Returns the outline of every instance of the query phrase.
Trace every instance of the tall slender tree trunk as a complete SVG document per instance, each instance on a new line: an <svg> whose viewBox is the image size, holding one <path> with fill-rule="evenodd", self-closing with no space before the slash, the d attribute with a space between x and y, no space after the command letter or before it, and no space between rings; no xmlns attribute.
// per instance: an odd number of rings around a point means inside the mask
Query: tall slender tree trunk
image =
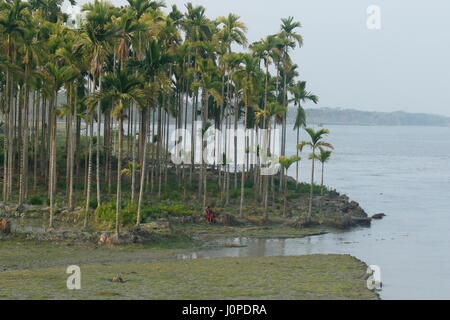
<svg viewBox="0 0 450 320"><path fill-rule="evenodd" d="M9 141L10 137L9 132L9 111L6 111L5 116L5 138L3 142L4 152L4 158L3 179L3 201L5 202L7 201L8 193L8 177L9 155Z"/></svg>
<svg viewBox="0 0 450 320"><path fill-rule="evenodd" d="M321 167L321 196L323 196L324 184L324 162L322 162Z"/></svg>
<svg viewBox="0 0 450 320"><path fill-rule="evenodd" d="M133 107L132 109L132 121L134 124L132 130L131 144L132 162L132 168L131 177L132 181L131 186L131 201L134 202L135 198L135 193L136 185L135 187L136 181L136 162L137 164L136 155L136 131L137 123L135 113Z"/></svg>
<svg viewBox="0 0 450 320"><path fill-rule="evenodd" d="M75 143L74 160L76 166L75 167L75 176L77 177L77 181L79 181L80 175L80 163L81 143L81 118L76 117L75 121L76 123Z"/></svg>
<svg viewBox="0 0 450 320"><path fill-rule="evenodd" d="M266 175L264 175L264 184L263 188L264 192L263 198L264 206L264 220L267 221L268 219L268 203L269 183L269 177L266 172ZM265 152L268 156L270 152L271 154L271 149L270 138L271 140L270 123L269 124L268 122L267 127L268 127L266 133L266 139L264 147L267 147L266 152ZM267 121L267 120L268 119L264 120ZM269 121L270 122L270 118Z"/></svg>
<svg viewBox="0 0 450 320"><path fill-rule="evenodd" d="M67 164L68 190L68 207L69 211L73 211L73 183L74 161L74 142L75 138L73 134L73 120L75 112L76 100L76 94L74 91L71 98L73 99L70 103L70 110L68 118L68 149L67 156L68 160Z"/></svg>
<svg viewBox="0 0 450 320"><path fill-rule="evenodd" d="M104 180L106 187L107 185L107 189L108 195L110 192L110 161L111 139L111 117L109 112L104 114L104 132L103 136L104 136L103 148L105 156L104 162L105 166L104 173Z"/></svg>
<svg viewBox="0 0 450 320"><path fill-rule="evenodd" d="M284 198L283 211L283 216L287 217L286 216L286 212L287 196L287 180L285 177L284 182L283 194ZM283 174L287 176L287 174L288 168L286 168L282 170ZM285 171L287 172L284 172Z"/></svg>
<svg viewBox="0 0 450 320"><path fill-rule="evenodd" d="M14 115L15 114L14 103L13 85L14 84L10 83L9 94L8 92L9 108L9 114L8 118L9 122L8 129L8 140L7 164L6 185L6 190L4 198L4 201L8 201L10 197L11 193L12 185L12 179L14 164L14 130L15 126ZM11 78L10 81L11 83Z"/></svg>
<svg viewBox="0 0 450 320"><path fill-rule="evenodd" d="M207 150L207 144L202 141L202 146L203 146L201 150L202 163L203 189L203 210L207 209L206 208L207 198L207 162L206 164L207 159L204 159L204 150ZM204 107L203 107L205 115L204 116L205 126L207 125L208 119L208 96L209 95L205 94L204 101ZM206 130L205 133L206 135Z"/></svg>
<svg viewBox="0 0 450 320"><path fill-rule="evenodd" d="M300 183L299 178L299 163L297 160L296 165L296 181L298 185ZM299 131L300 127L297 127L297 133L296 140L297 146L299 143ZM299 155L299 151L297 147L296 149L296 154L298 158Z"/></svg>
<svg viewBox="0 0 450 320"><path fill-rule="evenodd" d="M238 122L239 114L238 116L239 108L237 101L235 101L234 114L235 118L234 119L234 188L237 189L237 162L237 134Z"/></svg>
<svg viewBox="0 0 450 320"><path fill-rule="evenodd" d="M308 219L311 219L312 211L313 192L314 186L314 179L315 163L314 156L312 159L311 182L310 191L309 207L308 210ZM315 148L313 148L312 153L315 154Z"/></svg>
<svg viewBox="0 0 450 320"><path fill-rule="evenodd" d="M91 122L89 125L89 137L88 158L88 162L87 167L88 165L87 182L87 189L85 213L84 226L86 228L88 223L90 204L90 199L92 180L92 151L93 129L93 118L91 118Z"/></svg>
<svg viewBox="0 0 450 320"><path fill-rule="evenodd" d="M117 167L117 181L116 204L116 215L115 232L117 239L119 236L120 221L121 207L121 184L122 166L121 168L122 162L123 137L123 117L121 114L119 117L119 131L118 144Z"/></svg>
<svg viewBox="0 0 450 320"><path fill-rule="evenodd" d="M51 118L51 133L50 137L51 145L49 177L49 187L50 209L49 226L49 230L53 230L54 216L55 207L56 173L56 143L57 145L56 137L57 125L56 116L57 100L57 96L58 92L56 90L54 100L54 105L50 106Z"/></svg>
<svg viewBox="0 0 450 320"><path fill-rule="evenodd" d="M98 208L101 204L101 186L100 173L101 169L100 164L100 148L101 126L101 101L98 101L97 108L97 131L96 152L96 184L97 202L97 206ZM101 92L102 88L102 80L101 73L100 71L99 80L99 92ZM95 88L95 82L94 84L94 88Z"/></svg>
<svg viewBox="0 0 450 320"><path fill-rule="evenodd" d="M11 138L10 131L9 127L10 127L10 118L12 106L11 105L11 100L10 91L11 81L10 72L7 68L6 77L5 94L6 109L4 121L5 125L5 137L3 142L4 152L4 156L3 179L3 201L6 202L8 198L8 182L9 164L10 166L9 159L9 141ZM7 38L9 43L10 38L9 34Z"/></svg>
<svg viewBox="0 0 450 320"><path fill-rule="evenodd" d="M246 171L245 164L246 158L247 138L247 114L248 110L247 106L245 106L244 133L245 131L244 138L244 156L242 165L241 184L240 206L239 213L241 218L243 218L243 210L244 197L245 175L245 169Z"/></svg>
<svg viewBox="0 0 450 320"><path fill-rule="evenodd" d="M39 150L38 152L39 134L39 116L40 112L41 100L40 91L38 91L37 96L37 100L36 98L37 103L35 107L35 116L34 114L35 120L35 129L33 139L34 137L34 145L33 150L34 150L33 171L33 192L36 192L37 186L37 180L38 162L38 158Z"/></svg>
<svg viewBox="0 0 450 320"><path fill-rule="evenodd" d="M29 87L28 80L25 81L24 100L23 118L22 131L23 129L22 138L22 157L20 182L19 201L19 206L22 206L24 203L27 183L28 181L28 145L29 139L28 141L29 109ZM28 67L26 67L25 75L29 74L28 73Z"/></svg>
<svg viewBox="0 0 450 320"><path fill-rule="evenodd" d="M136 225L138 226L140 225L141 215L141 211L143 199L143 196L145 184L146 162L147 152L146 131L141 129L141 134L143 135L143 139L144 143L142 153L141 173L140 180L140 186L138 203L137 218ZM146 114L147 113L142 113L144 118ZM144 119L143 124L146 125L145 121L145 117Z"/></svg>

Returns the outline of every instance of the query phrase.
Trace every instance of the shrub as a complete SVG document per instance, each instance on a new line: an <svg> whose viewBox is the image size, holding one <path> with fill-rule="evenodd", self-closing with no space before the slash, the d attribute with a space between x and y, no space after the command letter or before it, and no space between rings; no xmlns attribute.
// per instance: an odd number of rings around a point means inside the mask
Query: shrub
<svg viewBox="0 0 450 320"><path fill-rule="evenodd" d="M230 189L229 194L230 199L237 199L240 195L240 189Z"/></svg>
<svg viewBox="0 0 450 320"><path fill-rule="evenodd" d="M241 194L241 189L239 188L235 189L230 189L229 194L230 199L236 199L240 198ZM254 190L251 188L245 188L244 191L244 198L246 199L250 198L254 198L255 196Z"/></svg>
<svg viewBox="0 0 450 320"><path fill-rule="evenodd" d="M181 201L183 198L183 193L179 191L168 191L166 192L165 192L161 195L162 199L168 200Z"/></svg>
<svg viewBox="0 0 450 320"><path fill-rule="evenodd" d="M253 179L246 179L244 184L244 188L252 188L254 187L254 183Z"/></svg>
<svg viewBox="0 0 450 320"><path fill-rule="evenodd" d="M172 216L182 216L195 214L195 211L188 208L180 204L171 205L165 204L156 204L158 205L144 206L141 209L141 221L144 221L150 218L158 218ZM116 201L111 201L104 204L97 208L95 214L96 222L107 225L111 227L115 226L116 212ZM122 206L120 217L120 224L125 225L131 225L136 223L137 215L137 204L133 202L124 202Z"/></svg>
<svg viewBox="0 0 450 320"><path fill-rule="evenodd" d="M28 204L31 205L42 205L44 204L44 200L41 197L37 196L33 196L28 199Z"/></svg>
<svg viewBox="0 0 450 320"><path fill-rule="evenodd" d="M111 227L115 225L116 217L116 202L112 201L103 204L95 210L95 218L98 223L106 224ZM121 213L119 219L120 224L125 225L132 224L136 222L137 214L137 204L130 202L125 202L122 204Z"/></svg>
<svg viewBox="0 0 450 320"><path fill-rule="evenodd" d="M134 224L136 223L137 215L137 204L133 202L129 202L124 206L122 207L121 214L121 223L125 225Z"/></svg>
<svg viewBox="0 0 450 320"><path fill-rule="evenodd" d="M96 222L102 223L106 224L110 226L113 226L115 222L115 211L116 207L114 202L107 202L98 207L95 212L95 218Z"/></svg>
<svg viewBox="0 0 450 320"><path fill-rule="evenodd" d="M91 198L89 202L89 208L94 210L97 209L97 199L95 198ZM83 208L87 207L86 206L86 201L83 201L81 205L82 205Z"/></svg>
<svg viewBox="0 0 450 320"><path fill-rule="evenodd" d="M297 200L299 197L300 196L296 193L288 193L286 197L288 201L289 200Z"/></svg>
<svg viewBox="0 0 450 320"><path fill-rule="evenodd" d="M309 194L310 192L310 184L304 183L300 183L297 187L297 191L298 191L301 193ZM313 193L316 195L320 195L320 185L316 185L316 183L313 188ZM329 192L327 188L325 186L324 188L324 194L326 194Z"/></svg>

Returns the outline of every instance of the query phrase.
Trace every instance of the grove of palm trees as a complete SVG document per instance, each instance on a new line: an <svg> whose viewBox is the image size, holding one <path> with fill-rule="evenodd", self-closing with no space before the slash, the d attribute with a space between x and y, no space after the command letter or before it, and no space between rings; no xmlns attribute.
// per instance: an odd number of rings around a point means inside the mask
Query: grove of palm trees
<svg viewBox="0 0 450 320"><path fill-rule="evenodd" d="M224 137L215 142L212 152L219 161L211 163L203 159L197 164L195 151L178 150L189 161L173 164L170 151L171 132L175 129L200 130L205 137L208 129L235 132L240 129L266 132L267 155L271 156L270 145L280 144L279 156L285 157L288 128L286 116L288 105L293 102L298 110L294 128L299 143L299 129L307 125L302 104L307 101L318 102L318 97L307 91L305 81L299 80L298 66L291 58L291 52L303 45L299 22L291 17L281 20L280 29L257 42L249 44L246 37L246 25L237 15L231 14L213 19L209 18L204 7L187 3L182 11L174 5L168 9L162 1L130 0L127 6L117 7L106 1L95 1L82 6L82 16L71 17L61 11L62 0L28 1L1 1L0 25L1 33L0 88L2 131L3 203L17 203L18 211L26 204L48 204L48 229L53 231L55 215L63 208L70 212L81 211L85 227L98 218L114 211L114 226L117 234L127 218L122 217L123 208L133 213L134 224L141 225L146 207L168 199L190 204L201 212L210 206L226 208L235 202L239 207L239 214L242 219L248 206L261 209L263 219L268 220L269 211L276 213L278 198L286 197L286 189L300 190L300 183L288 183L283 169L271 176L262 174L262 142L257 134L246 134L244 160L238 165L238 137ZM191 140L186 136L180 138L179 145L196 147L193 133ZM271 141L271 130L280 130L280 141ZM313 187L311 183L309 214L310 218ZM297 178L300 158L296 158Z"/></svg>

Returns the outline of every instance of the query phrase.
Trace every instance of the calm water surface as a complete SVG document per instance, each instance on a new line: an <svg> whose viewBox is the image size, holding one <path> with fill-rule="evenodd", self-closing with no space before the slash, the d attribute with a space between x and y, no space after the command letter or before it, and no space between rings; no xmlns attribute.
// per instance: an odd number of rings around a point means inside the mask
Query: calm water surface
<svg viewBox="0 0 450 320"><path fill-rule="evenodd" d="M333 144L336 149L330 162L326 167L326 184L335 188L361 204L369 214L386 213L387 217L381 221L374 221L371 228L299 239L225 239L224 242L245 245L245 247L203 251L195 253L190 258L229 256L298 255L317 253L330 253L351 254L371 265L379 265L384 288L380 295L384 299L450 299L450 128L412 127L329 126L331 133L327 140ZM306 182L309 178L310 161L302 161L300 179ZM288 146L296 146L295 133L289 136ZM295 177L295 165L289 173ZM302 139L307 139L303 133Z"/></svg>

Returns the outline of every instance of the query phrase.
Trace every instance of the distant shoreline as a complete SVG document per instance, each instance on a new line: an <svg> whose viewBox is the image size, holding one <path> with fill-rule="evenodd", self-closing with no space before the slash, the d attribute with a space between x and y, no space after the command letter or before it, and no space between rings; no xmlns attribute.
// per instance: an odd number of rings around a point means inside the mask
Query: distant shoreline
<svg viewBox="0 0 450 320"><path fill-rule="evenodd" d="M422 113L410 113L401 111L391 112L377 112L363 111L351 109L329 108L312 108L305 110L308 123L318 125L346 125L369 126L415 126L450 127L450 117L438 115ZM288 115L288 119L295 119L296 115L296 108L289 108Z"/></svg>
<svg viewBox="0 0 450 320"><path fill-rule="evenodd" d="M450 123L448 126L442 125L435 125L415 124L367 124L347 123L319 123L312 121L311 120L308 124L316 126L320 125L325 127L330 126L351 126L372 127L378 127L382 126L391 127L442 127L440 128L450 127Z"/></svg>

